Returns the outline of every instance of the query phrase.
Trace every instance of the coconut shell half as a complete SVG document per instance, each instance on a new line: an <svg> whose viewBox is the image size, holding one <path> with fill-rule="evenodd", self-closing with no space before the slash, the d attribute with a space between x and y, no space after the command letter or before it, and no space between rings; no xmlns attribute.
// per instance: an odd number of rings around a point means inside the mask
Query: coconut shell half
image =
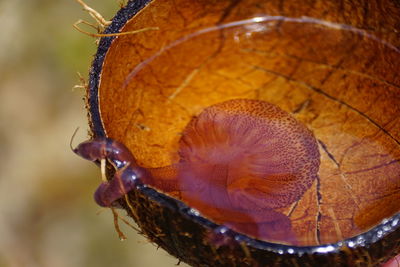
<svg viewBox="0 0 400 267"><path fill-rule="evenodd" d="M400 252L400 77L398 73L400 66L400 5L396 0L308 1L269 1L247 0L238 1L186 0L130 1L117 13L105 33L128 32L151 26L159 29L132 34L101 38L90 73L90 84L87 95L90 128L94 137L108 137L123 143L132 153L141 167L152 169L179 163L179 146L187 124L207 107L235 99L248 99L268 102L291 115L313 134L319 153L319 168L317 178L311 180L300 196L285 206L279 206L276 210L289 218L298 242L294 243L270 240L230 228L202 212L180 197L179 192L169 192L143 184L128 193L134 210L130 209L123 199L119 201L140 227L144 235L180 260L194 266L377 266Z"/></svg>

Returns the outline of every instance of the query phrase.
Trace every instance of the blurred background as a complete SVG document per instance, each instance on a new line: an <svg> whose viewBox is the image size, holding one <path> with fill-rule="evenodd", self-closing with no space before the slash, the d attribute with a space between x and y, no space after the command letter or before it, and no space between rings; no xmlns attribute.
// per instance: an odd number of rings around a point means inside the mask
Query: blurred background
<svg viewBox="0 0 400 267"><path fill-rule="evenodd" d="M74 155L69 148L70 139L75 129L81 127L74 141L75 145L87 138L87 121L83 98L84 89L71 89L80 82L77 71L87 80L90 64L96 51L95 39L79 33L71 25L80 18L93 23L91 18L75 0L54 1L50 0L0 0L0 21L2 28L0 41L0 266L50 266L54 267L73 266L174 266L178 261L128 228L121 222L121 227L128 239L121 243L114 228L111 210L100 208L94 203L92 194L100 182L100 170L94 165ZM95 9L107 19L111 19L121 5L120 0L86 0L87 4ZM125 212L120 211L121 215L125 216Z"/></svg>

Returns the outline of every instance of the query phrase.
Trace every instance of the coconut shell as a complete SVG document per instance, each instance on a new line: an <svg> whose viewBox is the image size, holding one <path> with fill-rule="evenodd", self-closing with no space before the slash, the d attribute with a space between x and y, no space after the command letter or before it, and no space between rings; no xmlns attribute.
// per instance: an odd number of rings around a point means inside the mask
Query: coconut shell
<svg viewBox="0 0 400 267"><path fill-rule="evenodd" d="M400 100L399 96L400 42L399 34L400 8L398 2L393 0L313 1L309 2L287 1L188 1L137 1L128 2L116 15L104 33L126 32L147 27L156 27L160 29L129 35L101 38L91 71L87 99L90 126L94 137L109 137L125 144L133 154L139 165L148 168L167 166L176 161L179 142L186 125L206 107L231 99L244 98L267 101L290 113L313 133L319 145L321 163L318 178L297 202L278 210L291 218L292 227L301 240L299 245L276 243L239 233L217 224L180 200L177 195L164 193L158 189L141 184L129 193L133 212L122 199L120 203L136 221L145 236L179 259L194 266L375 266L381 264L400 252Z"/></svg>

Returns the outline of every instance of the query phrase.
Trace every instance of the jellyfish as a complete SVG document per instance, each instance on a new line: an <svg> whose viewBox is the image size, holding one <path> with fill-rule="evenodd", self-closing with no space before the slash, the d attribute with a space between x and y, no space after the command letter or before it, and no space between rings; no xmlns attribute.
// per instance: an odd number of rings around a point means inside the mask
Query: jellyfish
<svg viewBox="0 0 400 267"><path fill-rule="evenodd" d="M262 239L282 239L294 241L289 218L277 210L298 201L318 176L320 156L316 140L312 132L290 114L275 105L261 100L241 99L233 99L207 107L199 115L192 118L185 128L179 143L179 161L168 166L143 169L133 161L128 168L122 167L114 174L121 177L99 187L96 198L98 203L107 197L107 205L131 190L135 185L133 177L140 178L146 184L166 193L174 191L180 192L181 200L191 207L195 208L205 217L244 233ZM118 158L118 163L124 161Z"/></svg>

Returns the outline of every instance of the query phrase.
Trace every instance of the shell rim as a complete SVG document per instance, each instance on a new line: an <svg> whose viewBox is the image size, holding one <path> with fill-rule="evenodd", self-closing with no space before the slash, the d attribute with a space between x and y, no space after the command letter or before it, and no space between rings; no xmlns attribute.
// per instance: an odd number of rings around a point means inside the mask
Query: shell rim
<svg viewBox="0 0 400 267"><path fill-rule="evenodd" d="M367 231L355 236L338 242L312 246L294 246L258 240L236 232L232 230L228 230L227 234L238 242L244 242L249 246L258 249L276 253L277 254L292 254L300 256L307 254L325 254L338 253L344 248L352 250L368 247L379 242L383 242L388 235L395 232L400 232L400 211L398 213L389 218L382 220L382 222ZM98 91L101 73L105 57L115 37L101 37L89 74L89 85L87 98L89 117L92 133L94 137L106 137L105 130L101 119L98 96ZM201 216L194 210L182 202L170 197L144 185L139 185L137 189L159 204L170 209L174 210L196 222L211 229L215 229L220 226ZM153 0L130 0L127 4L119 10L112 20L112 22L103 33L117 33L125 24L129 20Z"/></svg>

